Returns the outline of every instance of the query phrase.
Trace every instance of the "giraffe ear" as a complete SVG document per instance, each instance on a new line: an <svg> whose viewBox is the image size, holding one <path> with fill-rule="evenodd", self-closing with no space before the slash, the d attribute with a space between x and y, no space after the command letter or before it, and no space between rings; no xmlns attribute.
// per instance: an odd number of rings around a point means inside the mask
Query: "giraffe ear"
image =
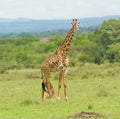
<svg viewBox="0 0 120 119"><path fill-rule="evenodd" d="M71 23L73 26L74 19L73 19Z"/></svg>

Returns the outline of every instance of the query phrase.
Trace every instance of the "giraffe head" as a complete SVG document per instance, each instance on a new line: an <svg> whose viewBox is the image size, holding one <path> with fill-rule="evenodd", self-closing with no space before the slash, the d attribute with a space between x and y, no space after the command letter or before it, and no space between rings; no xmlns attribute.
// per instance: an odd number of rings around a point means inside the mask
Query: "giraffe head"
<svg viewBox="0 0 120 119"><path fill-rule="evenodd" d="M79 21L77 19L73 19L72 23L71 24L73 25L74 31L80 30L79 29Z"/></svg>

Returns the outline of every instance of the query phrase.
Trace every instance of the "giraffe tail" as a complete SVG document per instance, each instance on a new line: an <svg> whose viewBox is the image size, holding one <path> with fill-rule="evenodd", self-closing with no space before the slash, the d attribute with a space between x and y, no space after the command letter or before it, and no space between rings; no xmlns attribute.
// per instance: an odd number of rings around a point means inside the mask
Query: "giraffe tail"
<svg viewBox="0 0 120 119"><path fill-rule="evenodd" d="M41 78L43 81L41 84L42 88L42 90L43 90L48 93L48 91L46 89L45 83L44 82L44 74L42 70L41 71Z"/></svg>
<svg viewBox="0 0 120 119"><path fill-rule="evenodd" d="M45 87L46 87L44 81L43 81L41 85L42 85L42 90L43 90L48 93L48 92Z"/></svg>

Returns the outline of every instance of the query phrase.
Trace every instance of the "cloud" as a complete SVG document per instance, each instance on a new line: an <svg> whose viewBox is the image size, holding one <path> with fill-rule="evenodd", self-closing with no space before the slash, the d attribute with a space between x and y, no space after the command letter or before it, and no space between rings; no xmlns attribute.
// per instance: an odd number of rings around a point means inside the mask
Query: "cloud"
<svg viewBox="0 0 120 119"><path fill-rule="evenodd" d="M12 18L19 17L38 18L47 19L54 19L73 18L90 17L97 16L101 16L115 14L119 14L120 8L120 0L82 0L48 0L27 0L0 0L0 17L8 17Z"/></svg>

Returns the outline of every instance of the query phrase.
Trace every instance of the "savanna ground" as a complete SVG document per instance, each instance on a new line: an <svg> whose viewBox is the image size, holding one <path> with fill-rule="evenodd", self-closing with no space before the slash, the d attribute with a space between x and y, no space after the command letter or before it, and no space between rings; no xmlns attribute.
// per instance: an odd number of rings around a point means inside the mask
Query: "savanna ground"
<svg viewBox="0 0 120 119"><path fill-rule="evenodd" d="M2 74L0 74L0 119L60 119L75 118L75 115L78 114L83 111L86 112L95 112L104 116L103 119L120 119L120 64L109 64L101 65L87 64L84 66L72 68L69 68L68 72L67 91L69 99L67 102L64 100L63 87L61 89L61 101L54 100L56 101L52 102L51 100L47 99L43 102L41 100L41 87L40 70L38 69L33 69L13 70L9 70ZM57 94L57 86L58 82L57 77L57 72L56 74L52 74L51 78L53 78L51 80L54 86L56 92ZM90 118L93 119L95 118Z"/></svg>

